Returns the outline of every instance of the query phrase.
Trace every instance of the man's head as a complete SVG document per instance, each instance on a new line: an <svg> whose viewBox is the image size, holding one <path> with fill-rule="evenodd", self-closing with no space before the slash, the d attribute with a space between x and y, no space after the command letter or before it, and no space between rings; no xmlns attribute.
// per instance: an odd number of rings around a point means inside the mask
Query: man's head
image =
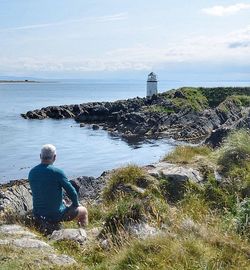
<svg viewBox="0 0 250 270"><path fill-rule="evenodd" d="M50 144L45 144L47 145L43 145L41 150L40 159L41 157L41 162L45 164L53 164L56 158L56 147L54 145Z"/></svg>

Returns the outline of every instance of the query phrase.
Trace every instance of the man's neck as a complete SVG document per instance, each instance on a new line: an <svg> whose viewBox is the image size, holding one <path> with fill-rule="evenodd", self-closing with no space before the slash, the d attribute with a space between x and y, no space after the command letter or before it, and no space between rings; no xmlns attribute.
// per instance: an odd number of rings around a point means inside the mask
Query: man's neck
<svg viewBox="0 0 250 270"><path fill-rule="evenodd" d="M46 165L53 165L53 162L49 161L41 161L41 164Z"/></svg>

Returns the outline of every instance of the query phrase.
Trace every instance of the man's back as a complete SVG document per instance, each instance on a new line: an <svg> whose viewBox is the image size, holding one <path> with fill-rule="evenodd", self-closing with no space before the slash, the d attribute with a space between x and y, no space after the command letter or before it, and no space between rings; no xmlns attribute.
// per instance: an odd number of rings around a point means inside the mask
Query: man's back
<svg viewBox="0 0 250 270"><path fill-rule="evenodd" d="M71 198L74 206L78 206L78 202L77 195L75 190L69 182L66 176L61 170L56 168L52 165L44 164L41 163L32 169L29 174L29 178L30 186L32 191L33 199L33 212L35 216L41 216L53 221L60 220L66 208L62 201L63 194L61 189L64 188Z"/></svg>

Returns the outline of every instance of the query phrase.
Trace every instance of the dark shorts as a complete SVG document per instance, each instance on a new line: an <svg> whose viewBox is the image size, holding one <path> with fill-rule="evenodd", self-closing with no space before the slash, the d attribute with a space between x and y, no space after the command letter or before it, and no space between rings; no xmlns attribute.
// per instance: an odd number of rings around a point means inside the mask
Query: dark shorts
<svg viewBox="0 0 250 270"><path fill-rule="evenodd" d="M78 208L76 207L70 206L66 208L62 217L61 221L69 221L73 220L77 217L78 213Z"/></svg>

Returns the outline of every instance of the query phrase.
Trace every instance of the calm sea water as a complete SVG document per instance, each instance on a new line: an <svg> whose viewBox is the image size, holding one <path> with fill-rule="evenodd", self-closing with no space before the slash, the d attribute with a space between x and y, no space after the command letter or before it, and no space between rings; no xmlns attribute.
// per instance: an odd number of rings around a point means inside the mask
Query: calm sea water
<svg viewBox="0 0 250 270"><path fill-rule="evenodd" d="M50 143L54 144L57 148L57 160L55 165L63 169L69 177L82 176L82 175L93 176L99 176L103 171L121 166L130 163L135 163L139 165L143 165L158 161L164 154L172 150L175 144L167 140L151 140L129 144L119 138L111 136L105 131L101 130L94 131L88 127L80 128L79 125L72 120L26 120L20 117L20 113L50 105L74 104L93 101L113 101L119 99L126 99L132 97L145 95L145 82L127 82L73 81L63 81L59 82L35 83L0 84L0 180L0 184L13 179L26 178L31 167L39 163L39 157L40 149L43 144ZM203 86L249 85L249 83L235 83L229 82L215 83L208 83L166 82L159 83L159 88L161 91L186 85Z"/></svg>

